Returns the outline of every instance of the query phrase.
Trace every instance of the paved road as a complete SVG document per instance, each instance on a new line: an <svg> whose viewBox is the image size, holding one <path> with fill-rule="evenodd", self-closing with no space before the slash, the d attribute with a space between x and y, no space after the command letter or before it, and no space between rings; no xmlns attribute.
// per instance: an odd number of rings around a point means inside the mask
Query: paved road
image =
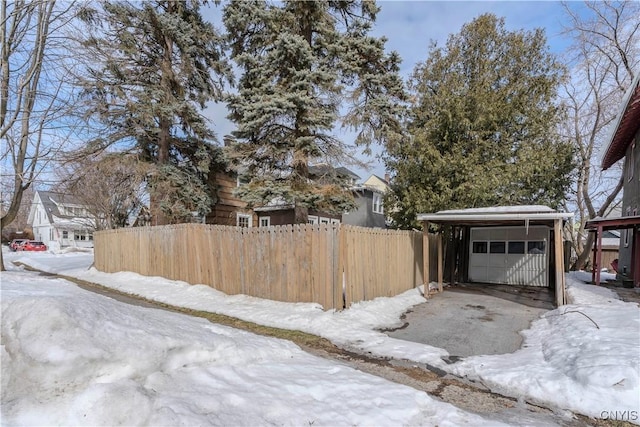
<svg viewBox="0 0 640 427"><path fill-rule="evenodd" d="M531 321L538 318L545 312L553 308L552 304L542 299L535 298L541 292L546 294L546 290L532 290L526 288L517 295L517 288L507 289L488 285L483 291L481 286L447 288L444 292L433 296L429 301L413 307L405 316L405 324L402 328L386 332L390 337L427 344L447 350L453 359L466 356L511 353L520 348L523 341L519 331L529 328Z"/></svg>

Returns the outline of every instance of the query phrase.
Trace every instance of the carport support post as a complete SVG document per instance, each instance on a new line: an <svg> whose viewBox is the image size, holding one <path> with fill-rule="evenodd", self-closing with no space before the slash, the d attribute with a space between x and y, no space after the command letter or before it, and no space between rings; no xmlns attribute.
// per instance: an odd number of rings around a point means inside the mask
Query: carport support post
<svg viewBox="0 0 640 427"><path fill-rule="evenodd" d="M558 307L565 304L565 283L564 264L562 230L562 219L554 219L554 233L555 279L556 304Z"/></svg>
<svg viewBox="0 0 640 427"><path fill-rule="evenodd" d="M602 239L603 229L602 225L598 225L597 230L596 236L596 240L594 244L595 251L593 270L595 274L595 285L599 286L601 282L601 274L602 252Z"/></svg>
<svg viewBox="0 0 640 427"><path fill-rule="evenodd" d="M438 268L437 272L438 278L437 276L438 284L438 292L443 293L443 276L444 272L443 259L443 243L442 230L438 235L437 243L438 249L437 256L438 254Z"/></svg>
<svg viewBox="0 0 640 427"><path fill-rule="evenodd" d="M424 220L423 225L423 271L424 293L425 299L429 299L429 291L430 271L429 260L430 256L429 249L429 222Z"/></svg>

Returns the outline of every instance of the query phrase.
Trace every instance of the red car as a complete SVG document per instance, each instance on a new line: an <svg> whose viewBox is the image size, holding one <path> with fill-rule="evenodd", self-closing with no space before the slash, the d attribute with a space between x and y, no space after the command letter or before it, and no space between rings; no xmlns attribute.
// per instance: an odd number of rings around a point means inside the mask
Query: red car
<svg viewBox="0 0 640 427"><path fill-rule="evenodd" d="M39 241L26 241L22 246L20 250L27 251L46 251L47 247L43 242Z"/></svg>
<svg viewBox="0 0 640 427"><path fill-rule="evenodd" d="M9 247L11 251L14 251L21 250L24 243L28 241L27 239L14 239L10 242Z"/></svg>

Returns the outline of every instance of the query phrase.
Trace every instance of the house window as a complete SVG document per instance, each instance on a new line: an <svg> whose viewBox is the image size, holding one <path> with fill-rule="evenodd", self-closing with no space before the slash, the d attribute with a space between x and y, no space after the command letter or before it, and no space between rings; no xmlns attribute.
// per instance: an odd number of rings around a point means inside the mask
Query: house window
<svg viewBox="0 0 640 427"><path fill-rule="evenodd" d="M240 227L248 228L252 226L252 219L251 215L237 213L237 221L236 225Z"/></svg>
<svg viewBox="0 0 640 427"><path fill-rule="evenodd" d="M62 238L64 239L68 239L68 231L64 230L63 232L62 230Z"/></svg>
<svg viewBox="0 0 640 427"><path fill-rule="evenodd" d="M317 216L309 215L308 218L307 222L310 224L318 224L318 218Z"/></svg>
<svg viewBox="0 0 640 427"><path fill-rule="evenodd" d="M506 242L502 241L492 241L494 242L490 242L490 253L503 253L504 255L506 248Z"/></svg>
<svg viewBox="0 0 640 427"><path fill-rule="evenodd" d="M333 225L340 224L340 220L338 219L331 219L331 224Z"/></svg>
<svg viewBox="0 0 640 427"><path fill-rule="evenodd" d="M384 214L383 207L383 200L382 195L377 193L373 193L373 205L372 209L374 213Z"/></svg>
<svg viewBox="0 0 640 427"><path fill-rule="evenodd" d="M248 177L247 176L239 175L237 177L237 187L248 184L250 181Z"/></svg>
<svg viewBox="0 0 640 427"><path fill-rule="evenodd" d="M475 241L474 240L472 249L473 253L487 253L488 246L486 241Z"/></svg>
<svg viewBox="0 0 640 427"><path fill-rule="evenodd" d="M93 235L91 234L88 235L88 240L93 241Z"/></svg>
<svg viewBox="0 0 640 427"><path fill-rule="evenodd" d="M328 224L330 223L330 219L328 218L320 217L320 223L323 224Z"/></svg>
<svg viewBox="0 0 640 427"><path fill-rule="evenodd" d="M630 231L629 229L625 229L624 243L624 247L628 247L629 245L629 237ZM626 210L626 216L630 216L631 214L631 209L629 206Z"/></svg>
<svg viewBox="0 0 640 427"><path fill-rule="evenodd" d="M629 158L627 160L627 175L628 181L631 181L633 177L634 173L635 163L635 149L636 145L635 140L631 145Z"/></svg>
<svg viewBox="0 0 640 427"><path fill-rule="evenodd" d="M260 217L259 222L259 226L262 227L269 227L270 225L270 217Z"/></svg>

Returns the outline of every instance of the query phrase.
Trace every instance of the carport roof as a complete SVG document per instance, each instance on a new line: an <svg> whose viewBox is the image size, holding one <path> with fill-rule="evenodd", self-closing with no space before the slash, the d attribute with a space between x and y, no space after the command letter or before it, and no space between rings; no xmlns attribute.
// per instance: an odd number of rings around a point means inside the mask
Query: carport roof
<svg viewBox="0 0 640 427"><path fill-rule="evenodd" d="M606 218L598 217L588 221L585 226L585 229L594 230L598 229L599 225L603 230L615 230L633 228L640 225L640 216L624 216L626 217L610 218Z"/></svg>
<svg viewBox="0 0 640 427"><path fill-rule="evenodd" d="M420 221L424 221L437 224L458 225L474 225L478 226L497 225L519 225L523 224L538 225L552 225L554 220L560 219L566 220L572 217L573 213L558 212L546 206L536 205L528 205L524 206L504 206L481 208L477 208L458 210L447 210L429 214L419 214L416 218Z"/></svg>

